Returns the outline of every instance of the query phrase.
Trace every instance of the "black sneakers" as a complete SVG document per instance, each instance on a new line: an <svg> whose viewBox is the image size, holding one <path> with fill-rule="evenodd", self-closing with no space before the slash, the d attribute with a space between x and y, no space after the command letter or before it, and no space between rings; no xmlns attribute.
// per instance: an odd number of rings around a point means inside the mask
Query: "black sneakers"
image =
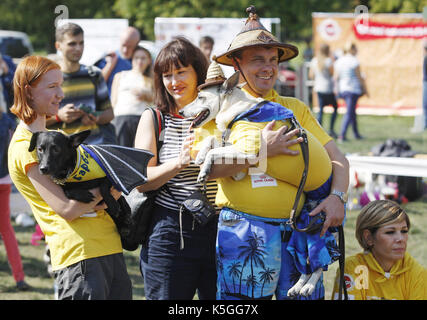
<svg viewBox="0 0 427 320"><path fill-rule="evenodd" d="M31 289L31 286L27 284L24 280L23 280L16 282L16 287L18 290L19 291L27 291Z"/></svg>

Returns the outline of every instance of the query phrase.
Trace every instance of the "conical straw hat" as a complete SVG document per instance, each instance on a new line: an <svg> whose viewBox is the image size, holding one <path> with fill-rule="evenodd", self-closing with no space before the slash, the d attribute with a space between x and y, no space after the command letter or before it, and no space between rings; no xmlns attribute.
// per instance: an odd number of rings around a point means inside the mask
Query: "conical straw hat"
<svg viewBox="0 0 427 320"><path fill-rule="evenodd" d="M275 47L279 49L279 63L285 61L292 59L298 55L298 48L290 44L282 43L262 25L257 14L254 6L250 6L245 10L249 15L244 27L242 29L235 37L226 52L216 57L216 61L221 64L232 66L232 54L238 51L246 48L258 46L269 47Z"/></svg>
<svg viewBox="0 0 427 320"><path fill-rule="evenodd" d="M200 91L202 89L212 85L221 84L226 80L226 78L221 67L217 62L213 61L212 61L208 68L205 83L198 86L197 89ZM215 55L213 58L215 59Z"/></svg>

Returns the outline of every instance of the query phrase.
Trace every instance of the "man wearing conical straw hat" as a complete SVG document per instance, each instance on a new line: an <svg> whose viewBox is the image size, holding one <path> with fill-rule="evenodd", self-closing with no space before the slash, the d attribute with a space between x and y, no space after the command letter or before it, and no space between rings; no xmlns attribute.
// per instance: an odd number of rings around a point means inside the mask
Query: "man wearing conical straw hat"
<svg viewBox="0 0 427 320"><path fill-rule="evenodd" d="M279 63L298 56L298 50L295 46L281 42L268 31L261 23L254 7L250 6L246 11L249 15L244 27L235 37L226 52L213 58L217 63L233 67L240 72L240 82L244 85L243 90L250 95L278 103L292 111L300 124L320 141L327 151L332 162L333 172L331 194L309 214L313 216L323 212L327 214L321 233L322 237L329 227L337 227L343 223L345 212L345 195L349 182L349 163L332 139L313 117L308 106L295 98L279 96L273 88L277 78ZM245 296L250 297L250 293L260 289L264 298L275 294L277 299L286 299L288 289L294 285L299 276L283 241L287 241L288 227L283 223L288 217L284 217L275 224L265 218L236 212L228 211L221 214L218 229L217 250L218 258L218 298L223 299L234 299ZM302 142L301 138L295 139L297 129L286 133L286 127L273 131L274 121L263 130L262 135L267 144L267 156L285 155L294 156L300 152L289 149L292 145ZM222 178L222 183L226 182L226 178L248 167L250 164L238 165L215 164L209 178ZM245 249L240 256L240 260L233 263L225 255L232 250L230 243L236 248L248 248L247 253L252 255L248 258L244 258ZM317 284L313 294L307 299L323 299L325 295L322 278ZM227 203L227 196L219 187L216 203ZM262 267L264 271L258 275L249 273L249 269L253 270L255 266ZM274 179L266 179L265 186L274 187ZM251 230L252 235L243 234L243 222L246 230ZM259 234L269 234L267 239L260 238ZM252 181L253 189L258 181ZM290 196L283 192L282 197ZM261 183L256 187L264 187ZM279 264L272 260L280 260Z"/></svg>

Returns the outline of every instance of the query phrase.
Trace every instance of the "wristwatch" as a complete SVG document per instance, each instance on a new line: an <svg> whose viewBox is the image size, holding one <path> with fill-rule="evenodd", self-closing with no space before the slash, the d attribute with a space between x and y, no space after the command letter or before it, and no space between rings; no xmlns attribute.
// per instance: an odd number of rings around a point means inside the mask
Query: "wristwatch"
<svg viewBox="0 0 427 320"><path fill-rule="evenodd" d="M345 204L347 201L347 197L348 197L346 193L341 191L339 191L335 189L333 189L331 193L331 195L335 195L336 196L340 199L343 204Z"/></svg>

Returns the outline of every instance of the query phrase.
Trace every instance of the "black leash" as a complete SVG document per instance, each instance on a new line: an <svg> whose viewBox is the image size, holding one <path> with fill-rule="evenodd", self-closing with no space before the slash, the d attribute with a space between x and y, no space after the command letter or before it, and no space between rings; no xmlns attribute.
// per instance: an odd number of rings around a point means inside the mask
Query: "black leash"
<svg viewBox="0 0 427 320"><path fill-rule="evenodd" d="M339 259L339 266L340 274L339 281L338 300L343 300L343 293L344 295L344 300L348 300L348 295L344 277L345 267L345 244L344 229L342 225L341 224L338 228L338 236L340 256Z"/></svg>
<svg viewBox="0 0 427 320"><path fill-rule="evenodd" d="M304 139L300 144L304 162L304 168L297 192L293 207L290 214L290 217L287 223L291 226L292 229L298 232L305 232L312 234L319 232L323 226L325 219L325 214L320 213L311 219L307 227L299 229L297 223L296 211L306 183L308 171L309 157L308 139L306 132L296 119L295 117L290 118L291 126L287 131L288 132L295 129L298 129L297 138L301 137ZM344 292L344 299L348 301L348 296L344 280L345 254L345 244L343 227L341 224L338 228L339 246L340 255L339 260L340 277L339 290L339 295L338 300L341 300ZM230 134L232 127L236 121L240 120L239 115L238 115L228 124L227 128L222 135L222 145L224 146ZM264 100L256 105L251 112L249 112L246 116L254 114L260 107L269 102L270 101ZM237 66L241 72L241 70L237 62ZM320 223L317 222L321 219Z"/></svg>

